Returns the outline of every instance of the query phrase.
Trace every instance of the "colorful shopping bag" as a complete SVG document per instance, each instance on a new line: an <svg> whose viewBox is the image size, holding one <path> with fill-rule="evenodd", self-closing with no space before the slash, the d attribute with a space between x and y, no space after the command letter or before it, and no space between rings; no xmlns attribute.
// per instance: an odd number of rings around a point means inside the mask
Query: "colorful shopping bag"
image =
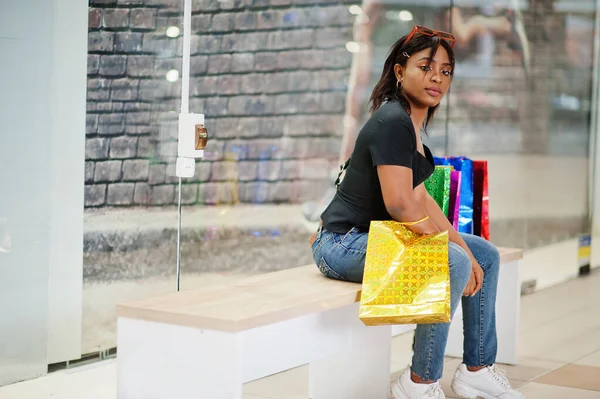
<svg viewBox="0 0 600 399"><path fill-rule="evenodd" d="M436 166L434 172L429 178L425 180L424 184L427 191L430 194L440 207L446 216L448 218L449 212L451 181L451 175L452 167L448 166Z"/></svg>
<svg viewBox="0 0 600 399"><path fill-rule="evenodd" d="M474 200L473 205L473 218L474 234L482 237L490 241L489 203L488 184L488 172L487 161L477 161L473 161L473 196Z"/></svg>
<svg viewBox="0 0 600 399"><path fill-rule="evenodd" d="M460 192L461 180L462 172L454 170L451 171L450 196L449 213L448 218L450 222L453 226L455 230L458 230L459 220L460 198Z"/></svg>
<svg viewBox="0 0 600 399"><path fill-rule="evenodd" d="M448 235L447 231L429 235L419 235L408 229L407 224L394 221L371 221L367 247L359 315L364 324L368 326L390 324L410 324L441 323L450 321L450 286L448 256Z"/></svg>
<svg viewBox="0 0 600 399"><path fill-rule="evenodd" d="M457 231L465 233L473 234L473 161L465 157L444 157L446 158L435 157L434 162L438 165L449 165L454 167L454 169L461 172L460 198L459 213L459 221Z"/></svg>

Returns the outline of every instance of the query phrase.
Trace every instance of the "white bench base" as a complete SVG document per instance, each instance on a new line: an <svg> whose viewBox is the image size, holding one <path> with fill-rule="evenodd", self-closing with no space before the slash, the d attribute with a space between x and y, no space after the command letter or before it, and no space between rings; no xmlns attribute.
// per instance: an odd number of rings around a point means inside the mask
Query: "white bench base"
<svg viewBox="0 0 600 399"><path fill-rule="evenodd" d="M215 298L215 294L207 292L181 294L175 297L165 297L122 308L118 321L118 399L242 399L242 384L309 363L309 390L311 399L388 399L392 335L414 330L414 325L367 327L358 318L359 304L353 301L355 287L332 281L315 290L328 297L311 304L312 313L263 325L251 318L245 321L257 325L226 331L181 325L187 323L221 322L211 311L216 305L204 298ZM520 301L519 261L515 260L501 264L497 300L498 363L516 364ZM247 309L258 309L255 318L262 317L271 304L261 290L255 307L230 307L220 326L226 326L246 316ZM446 352L447 356L462 357L462 314L460 307L452 322ZM299 269L281 272L281 278L300 286L323 285L322 277ZM267 289L275 290L267 275L249 280L244 284L236 286L236 293L249 299L262 283ZM286 301L274 302L295 311L309 311L290 308L290 303L303 303L296 296L288 295ZM269 294L274 298L284 297L287 293L279 288ZM307 276L301 281L294 281L295 274ZM164 318L149 322L144 317ZM227 302L215 302L227 309ZM172 306L176 311L167 311Z"/></svg>
<svg viewBox="0 0 600 399"><path fill-rule="evenodd" d="M313 399L388 399L391 350L391 326L367 327L356 317L359 308L356 303L341 308L300 317L290 320L239 332L221 332L125 318L118 318L118 399L195 399L199 398L222 399L242 399L242 384L285 370L310 363L309 390Z"/></svg>

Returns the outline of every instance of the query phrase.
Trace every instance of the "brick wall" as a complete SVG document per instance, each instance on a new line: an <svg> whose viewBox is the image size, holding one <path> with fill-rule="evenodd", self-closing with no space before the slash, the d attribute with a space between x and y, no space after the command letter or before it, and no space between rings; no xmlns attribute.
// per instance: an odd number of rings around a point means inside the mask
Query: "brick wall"
<svg viewBox="0 0 600 399"><path fill-rule="evenodd" d="M352 37L353 18L347 7L360 2L344 0L193 0L190 112L205 113L210 137L205 158L197 163L196 177L184 180L182 196L184 204L255 203L299 202L319 197L328 184L328 173L337 161L351 56L344 46ZM90 0L86 169L86 207L166 205L176 204L175 161L177 116L180 107L181 81L168 82L167 71L181 71L182 37L166 37L167 27L182 27L182 0ZM535 0L523 14L531 53L531 66L527 80L520 60L504 41L497 40L491 77L455 79L449 99L450 113L442 106L430 129L433 148L438 154L516 153L548 153L557 123L568 124L568 133L581 143L589 115L584 111L560 114L550 104L560 92L582 99L590 98L591 68L568 66L565 48L565 16L554 9L554 0ZM398 38L392 29L389 39L389 46ZM474 96L481 94L485 102L472 101ZM466 7L467 14L479 12ZM586 48L585 38L578 46Z"/></svg>
<svg viewBox="0 0 600 399"><path fill-rule="evenodd" d="M182 195L185 204L298 202L318 196L326 184L332 163L337 161L351 55L344 46L351 38L352 15L348 11L349 0L236 0L228 2L194 0L193 17L190 112L205 113L210 137L205 158L197 163L196 177L184 180ZM169 205L177 203L177 181L173 172L176 153L176 122L180 107L181 81L171 82L166 79L167 72L176 70L181 73L182 36L173 39L165 34L169 26L182 27L182 0L90 0L85 203L87 207Z"/></svg>

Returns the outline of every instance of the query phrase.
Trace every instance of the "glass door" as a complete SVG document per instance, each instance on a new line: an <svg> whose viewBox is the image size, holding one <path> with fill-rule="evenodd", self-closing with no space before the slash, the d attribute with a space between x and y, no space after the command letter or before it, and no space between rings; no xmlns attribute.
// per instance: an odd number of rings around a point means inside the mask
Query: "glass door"
<svg viewBox="0 0 600 399"><path fill-rule="evenodd" d="M87 116L85 174L85 203L83 289L83 354L111 353L116 346L116 323L115 306L122 302L174 292L176 288L176 268L178 219L177 208L178 180L174 173L177 153L177 119L180 111L183 34L183 3L178 0L160 0L149 2L112 2L91 0L89 11L89 26Z"/></svg>

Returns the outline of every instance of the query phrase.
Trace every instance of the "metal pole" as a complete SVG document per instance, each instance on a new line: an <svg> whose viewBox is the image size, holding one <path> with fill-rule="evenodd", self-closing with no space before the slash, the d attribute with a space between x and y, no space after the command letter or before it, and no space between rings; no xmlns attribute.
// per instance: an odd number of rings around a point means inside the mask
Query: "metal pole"
<svg viewBox="0 0 600 399"><path fill-rule="evenodd" d="M181 108L181 113L185 114L189 113L190 70L191 58L191 30L192 8L192 0L185 0L184 5L183 34L183 48L182 71L182 85Z"/></svg>
<svg viewBox="0 0 600 399"><path fill-rule="evenodd" d="M449 153L449 127L451 107L450 106L450 97L452 94L450 89L447 96L446 101L447 101L446 106L445 132L444 155L445 156L451 155ZM453 28L452 23L452 16L450 11L449 15L449 30L451 33ZM454 5L454 0L450 0L450 10L451 12Z"/></svg>
<svg viewBox="0 0 600 399"><path fill-rule="evenodd" d="M181 237L182 215L182 179L183 178L179 177L178 192L178 217L177 240L177 270L176 275L177 273L176 291L179 292L180 290L181 266Z"/></svg>
<svg viewBox="0 0 600 399"><path fill-rule="evenodd" d="M189 113L189 97L190 75L191 51L191 30L192 8L192 0L184 0L184 7L183 32L183 48L182 71L182 85L181 108L181 113L185 114ZM176 291L180 292L181 270L181 239L182 217L182 178L178 178L178 217L177 240L177 252Z"/></svg>

